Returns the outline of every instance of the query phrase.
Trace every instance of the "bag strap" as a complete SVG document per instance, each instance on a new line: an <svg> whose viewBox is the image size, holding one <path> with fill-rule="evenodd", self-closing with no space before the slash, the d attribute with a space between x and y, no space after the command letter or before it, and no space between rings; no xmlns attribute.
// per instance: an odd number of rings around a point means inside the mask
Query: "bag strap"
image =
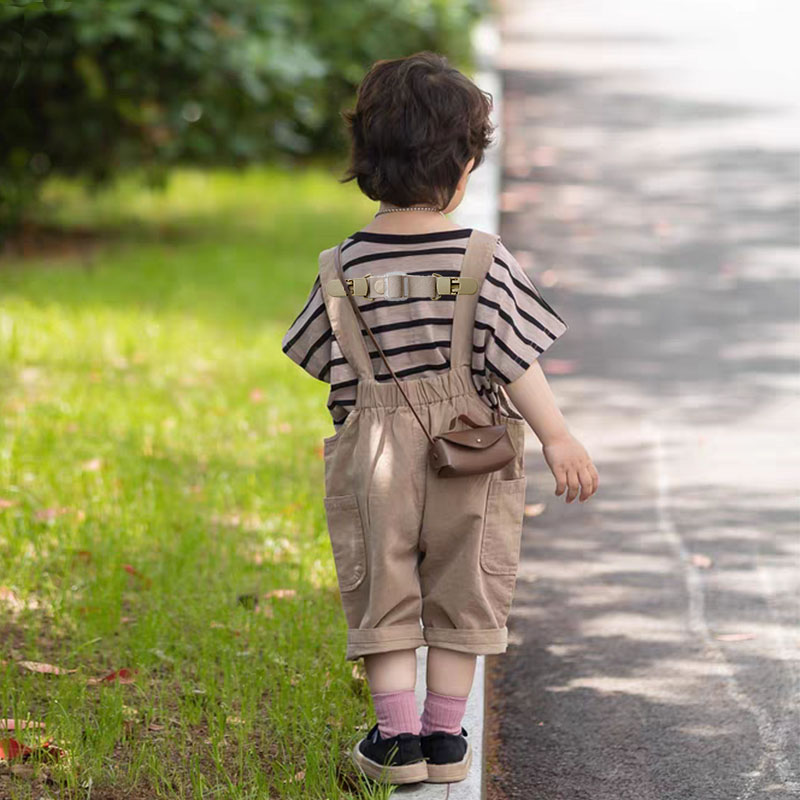
<svg viewBox="0 0 800 800"><path fill-rule="evenodd" d="M346 295L359 321L369 335L373 342L397 386L423 430L432 446L435 442L428 429L414 407L389 363L383 351L371 330L365 321L352 294L346 290ZM342 269L340 255L342 244L341 242L336 249L335 256L335 267L343 287L347 290L347 286Z"/></svg>
<svg viewBox="0 0 800 800"><path fill-rule="evenodd" d="M451 349L450 356L451 370L463 367L471 367L473 348L474 325L479 298L485 277L493 262L499 236L473 228L468 240L460 271L460 277L471 278L477 283L478 289L474 294L456 295L451 332Z"/></svg>

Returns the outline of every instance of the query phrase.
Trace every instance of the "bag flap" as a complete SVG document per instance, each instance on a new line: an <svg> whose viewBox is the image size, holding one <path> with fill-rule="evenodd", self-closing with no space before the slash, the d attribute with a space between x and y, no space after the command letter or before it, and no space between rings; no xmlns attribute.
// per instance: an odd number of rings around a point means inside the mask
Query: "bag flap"
<svg viewBox="0 0 800 800"><path fill-rule="evenodd" d="M477 449L484 449L496 443L506 433L506 426L502 423L501 425L481 427L443 433L435 437L457 445Z"/></svg>

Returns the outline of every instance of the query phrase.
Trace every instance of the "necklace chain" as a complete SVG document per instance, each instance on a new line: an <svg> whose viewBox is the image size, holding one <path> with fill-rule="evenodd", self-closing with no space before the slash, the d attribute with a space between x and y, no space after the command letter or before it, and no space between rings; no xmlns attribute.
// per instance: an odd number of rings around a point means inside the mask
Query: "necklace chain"
<svg viewBox="0 0 800 800"><path fill-rule="evenodd" d="M427 207L419 206L421 207L400 207L385 209L376 212L374 216L376 217L381 214L406 211L433 211L437 212L442 216L447 216L440 209L431 206Z"/></svg>

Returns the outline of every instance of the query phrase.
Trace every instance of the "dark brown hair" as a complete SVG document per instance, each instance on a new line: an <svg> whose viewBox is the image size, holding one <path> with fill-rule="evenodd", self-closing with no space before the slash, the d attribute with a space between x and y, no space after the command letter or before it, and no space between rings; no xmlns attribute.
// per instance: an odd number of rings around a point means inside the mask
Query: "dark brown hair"
<svg viewBox="0 0 800 800"><path fill-rule="evenodd" d="M485 149L491 144L495 127L490 121L492 96L450 65L445 57L430 51L421 51L403 58L380 60L374 63L358 87L355 109L341 111L351 136L351 160L342 183L355 179L363 193L370 198L401 206L426 203L444 209L450 201L469 158L476 158L471 172L482 163Z"/></svg>

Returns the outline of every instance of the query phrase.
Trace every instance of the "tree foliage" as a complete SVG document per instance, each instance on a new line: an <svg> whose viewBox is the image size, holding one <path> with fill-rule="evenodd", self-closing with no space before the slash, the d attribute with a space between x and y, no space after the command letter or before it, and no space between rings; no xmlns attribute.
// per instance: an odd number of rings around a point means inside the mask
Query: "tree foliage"
<svg viewBox="0 0 800 800"><path fill-rule="evenodd" d="M118 172L135 166L156 175L175 163L234 165L278 157L289 158L340 150L344 138L339 113L372 61L429 49L444 53L457 65L469 59L469 32L472 22L487 9L485 0L76 0L0 0L0 216L14 218L34 194L37 183L48 174L77 175L99 182Z"/></svg>

